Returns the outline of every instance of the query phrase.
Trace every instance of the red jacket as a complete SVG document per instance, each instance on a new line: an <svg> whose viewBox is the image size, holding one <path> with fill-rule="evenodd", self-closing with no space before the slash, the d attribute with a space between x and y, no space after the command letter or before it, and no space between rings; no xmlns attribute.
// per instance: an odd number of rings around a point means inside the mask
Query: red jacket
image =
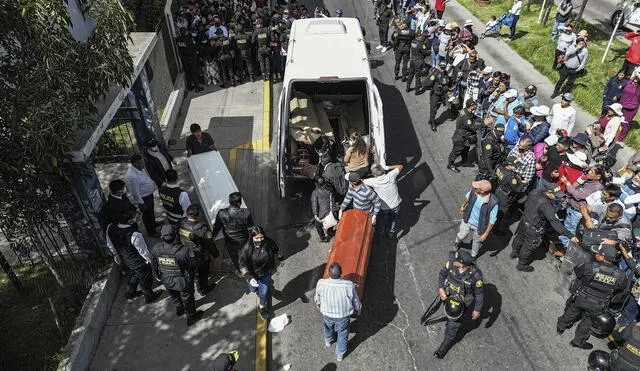
<svg viewBox="0 0 640 371"><path fill-rule="evenodd" d="M633 32L628 32L625 36L625 38L631 41L631 45L628 50L626 57L626 60L634 64L640 64L640 34Z"/></svg>

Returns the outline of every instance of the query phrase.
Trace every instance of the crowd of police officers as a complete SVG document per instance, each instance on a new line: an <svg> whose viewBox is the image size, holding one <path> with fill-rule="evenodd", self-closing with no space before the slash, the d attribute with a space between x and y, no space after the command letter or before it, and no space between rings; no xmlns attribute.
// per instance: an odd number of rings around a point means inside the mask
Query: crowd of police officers
<svg viewBox="0 0 640 371"><path fill-rule="evenodd" d="M556 185L537 190L522 184L514 170L515 164L504 142L505 124L496 122L496 116L490 114L496 101L506 91L499 86L508 85L509 76L486 67L474 49L478 40L469 24L465 24L464 31L454 23L446 24L432 16L423 31L411 29L409 22L402 22L390 39L395 55L394 77L406 83L406 91L410 92L414 79L416 96L430 89L430 110L428 123L433 131L437 131L436 115L439 108L445 106L457 116L451 151L448 157L448 169L458 172L455 162L461 156L463 164L470 166L477 161L478 169L477 180L490 180L500 201L500 207L509 211L524 194L528 196L510 257L519 259L518 270L533 271L530 265L535 250L539 248L549 227L575 244L580 242L574 233L567 230L557 216L563 194ZM635 270L629 274L618 267L621 251L625 251L625 241L604 239L589 247L593 255L593 261L577 265L564 313L557 320L558 335L578 322L571 346L582 349L590 349L594 346L587 341L591 334L601 337L609 336L613 352L595 351L589 355L589 369L594 370L640 370L640 325L634 322L629 325L616 327L614 315L620 313L629 300L635 300L630 294ZM462 249L452 253L439 275L439 289L438 296L422 317L421 322L426 325L446 320L444 340L433 355L442 359L462 334L463 322L478 319L484 302L484 284L481 270L475 265L475 258ZM535 86L528 86L521 103L537 101ZM529 138L518 143L522 154L531 151L534 143ZM430 318L444 304L445 316L436 319ZM477 150L472 161L469 150L474 144ZM443 49L441 33L449 34ZM464 53L464 59L456 58L455 53ZM630 267L638 266L634 261L626 264ZM439 53L438 58L433 58L433 53Z"/></svg>

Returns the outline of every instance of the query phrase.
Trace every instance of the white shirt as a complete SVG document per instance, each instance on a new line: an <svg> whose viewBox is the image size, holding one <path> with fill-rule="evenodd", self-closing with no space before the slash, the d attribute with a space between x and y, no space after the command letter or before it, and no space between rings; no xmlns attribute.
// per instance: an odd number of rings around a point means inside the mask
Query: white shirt
<svg viewBox="0 0 640 371"><path fill-rule="evenodd" d="M557 129L564 129L570 135L575 124L576 118L576 111L574 107L570 106L562 108L561 103L557 103L553 105L549 118L551 126L550 125L549 133L550 135L555 134Z"/></svg>
<svg viewBox="0 0 640 371"><path fill-rule="evenodd" d="M516 0L513 5L509 13L519 16L520 14L521 9L522 5L522 1L520 0Z"/></svg>
<svg viewBox="0 0 640 371"><path fill-rule="evenodd" d="M603 202L601 197L602 191L597 191L590 195L585 199L589 207L589 211L595 213L599 216L604 215L607 207L610 203ZM616 203L620 205L624 210L625 206L619 199L616 200L611 203Z"/></svg>
<svg viewBox="0 0 640 371"><path fill-rule="evenodd" d="M140 254L147 262L149 264L151 263L151 259L149 251L145 241L141 233L139 232L133 232L131 239L132 244ZM117 253L115 248L108 234L109 228L115 228L112 224L108 224L106 232L106 240L107 246L112 255L116 255ZM117 224L117 227L124 229L130 227L130 225L121 224Z"/></svg>
<svg viewBox="0 0 640 371"><path fill-rule="evenodd" d="M381 208L386 210L393 209L399 206L401 202L401 199L398 192L398 188L396 183L396 179L400 171L399 168L396 168L384 175L372 178L363 179L363 182L374 189L374 190L383 202Z"/></svg>
<svg viewBox="0 0 640 371"><path fill-rule="evenodd" d="M603 134L604 142L605 146L610 146L616 138L618 133L618 130L623 119L623 118L619 116L615 116L610 119L606 126Z"/></svg>
<svg viewBox="0 0 640 371"><path fill-rule="evenodd" d="M184 216L186 216L186 212L187 208L191 205L191 202L188 193L184 191L180 193L179 199L179 203L181 206L184 213L183 217ZM167 184L166 186L169 188L176 188L179 186L176 184Z"/></svg>
<svg viewBox="0 0 640 371"><path fill-rule="evenodd" d="M138 204L142 204L145 202L141 199L152 194L155 188L155 184L145 169L140 170L131 165L126 176L126 181L134 202L134 203Z"/></svg>

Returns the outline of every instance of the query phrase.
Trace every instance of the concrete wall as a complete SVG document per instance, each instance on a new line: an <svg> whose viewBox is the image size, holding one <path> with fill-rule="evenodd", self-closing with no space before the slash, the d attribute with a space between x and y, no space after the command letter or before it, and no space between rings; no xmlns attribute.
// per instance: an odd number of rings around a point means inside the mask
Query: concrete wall
<svg viewBox="0 0 640 371"><path fill-rule="evenodd" d="M151 92L158 114L163 111L171 94L174 90L174 83L171 78L164 43L165 42L163 34L160 31L157 35L158 37L158 41L155 46L148 59L146 67L148 75L151 78L149 83ZM160 115L157 119L161 119Z"/></svg>

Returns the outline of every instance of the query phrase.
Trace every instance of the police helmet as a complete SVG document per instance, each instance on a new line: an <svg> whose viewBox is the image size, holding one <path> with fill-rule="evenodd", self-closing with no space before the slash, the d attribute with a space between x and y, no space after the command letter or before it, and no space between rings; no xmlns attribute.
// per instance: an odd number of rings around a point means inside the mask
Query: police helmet
<svg viewBox="0 0 640 371"><path fill-rule="evenodd" d="M589 354L588 361L588 371L604 371L609 370L610 362L610 355L606 351L600 350L594 350Z"/></svg>
<svg viewBox="0 0 640 371"><path fill-rule="evenodd" d="M164 240L169 242L175 240L177 233L177 227L171 224L166 224L162 226L161 231L161 238Z"/></svg>
<svg viewBox="0 0 640 371"><path fill-rule="evenodd" d="M615 320L612 314L608 312L604 312L599 314L592 317L591 326L591 331L594 336L603 338L611 334L615 326Z"/></svg>
<svg viewBox="0 0 640 371"><path fill-rule="evenodd" d="M464 310L464 304L462 300L459 296L455 296L446 300L444 308L446 317L450 320L457 320L463 316Z"/></svg>
<svg viewBox="0 0 640 371"><path fill-rule="evenodd" d="M192 217L198 217L200 213L200 209L201 209L200 205L196 203L192 203L186 210L187 216Z"/></svg>

